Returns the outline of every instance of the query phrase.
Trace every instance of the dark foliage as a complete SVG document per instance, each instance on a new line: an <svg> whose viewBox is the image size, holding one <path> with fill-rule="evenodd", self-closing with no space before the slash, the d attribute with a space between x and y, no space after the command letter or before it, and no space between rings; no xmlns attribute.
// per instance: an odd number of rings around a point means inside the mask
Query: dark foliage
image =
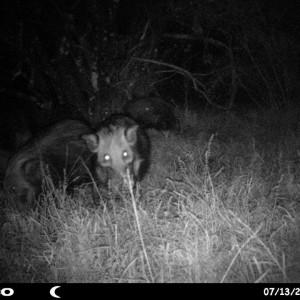
<svg viewBox="0 0 300 300"><path fill-rule="evenodd" d="M45 113L39 107L26 97L19 97L6 93L0 93L0 148L9 151L15 151L23 145L35 134L42 128L47 124L48 120Z"/></svg>
<svg viewBox="0 0 300 300"><path fill-rule="evenodd" d="M136 98L130 101L126 104L124 108L124 112L129 115L140 123L145 128L154 128L158 130L170 130L179 131L179 121L176 116L172 106L167 103L162 99L158 97L152 96L148 97Z"/></svg>

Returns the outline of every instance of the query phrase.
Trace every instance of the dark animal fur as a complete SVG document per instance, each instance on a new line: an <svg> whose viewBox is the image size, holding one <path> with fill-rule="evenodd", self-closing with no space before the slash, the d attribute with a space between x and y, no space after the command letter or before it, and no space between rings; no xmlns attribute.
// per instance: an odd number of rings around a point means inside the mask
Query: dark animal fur
<svg viewBox="0 0 300 300"><path fill-rule="evenodd" d="M171 105L167 103L162 99L158 97L154 97L149 96L149 97L136 98L128 102L124 107L124 112L129 115L138 122L143 125L144 128L153 128L164 131L169 130L175 131L179 129L179 122L177 118Z"/></svg>
<svg viewBox="0 0 300 300"><path fill-rule="evenodd" d="M127 178L127 171L129 171L130 179L134 187L136 182L141 180L147 172L149 166L150 150L150 142L147 135L133 119L120 114L121 115L113 115L104 121L100 126L93 134L85 135L82 138L86 141L89 148L92 153L95 153L94 172L98 180L98 185L107 186L108 182L110 182L113 189L116 190L123 184L124 178Z"/></svg>
<svg viewBox="0 0 300 300"><path fill-rule="evenodd" d="M49 173L55 185L65 179L64 174L66 175L68 183L76 185L82 183L83 175L88 173L82 163L84 160L88 168L91 155L84 142L80 137L82 134L86 134L91 131L88 126L78 121L69 120L58 123L42 133L36 138L30 142L17 152L10 160L5 174L4 185L4 189L15 201L27 204L31 204L34 198L38 196L41 191L42 183L45 173Z"/></svg>

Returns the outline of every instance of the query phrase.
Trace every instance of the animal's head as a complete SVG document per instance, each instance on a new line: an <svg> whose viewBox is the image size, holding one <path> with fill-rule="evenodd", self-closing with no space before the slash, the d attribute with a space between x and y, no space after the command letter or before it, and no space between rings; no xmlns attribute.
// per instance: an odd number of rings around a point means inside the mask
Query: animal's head
<svg viewBox="0 0 300 300"><path fill-rule="evenodd" d="M138 133L139 125L132 125L127 127L110 125L110 126L104 128L93 134L84 135L81 137L85 140L90 151L96 154L96 171L99 181L106 184L109 179L112 187L116 190L122 184L124 179L128 177L127 172L129 171L130 181L134 184L140 168L141 163L143 160L136 151L136 146L138 139Z"/></svg>
<svg viewBox="0 0 300 300"><path fill-rule="evenodd" d="M3 186L6 193L15 203L26 204L31 204L38 191L38 190L41 185L41 173L40 164L39 160L35 159L28 160L27 158L17 159L12 158L10 162L6 171Z"/></svg>

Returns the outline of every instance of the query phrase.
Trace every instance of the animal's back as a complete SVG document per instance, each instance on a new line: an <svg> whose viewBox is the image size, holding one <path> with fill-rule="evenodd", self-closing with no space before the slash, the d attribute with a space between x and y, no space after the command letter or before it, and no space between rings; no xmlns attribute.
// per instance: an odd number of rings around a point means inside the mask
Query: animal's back
<svg viewBox="0 0 300 300"><path fill-rule="evenodd" d="M64 174L68 175L71 182L76 179L84 176L84 169L81 165L83 160L89 165L90 154L84 142L80 137L83 134L90 132L90 128L85 124L79 121L67 120L58 123L41 133L34 139L17 152L10 160L5 174L4 185L5 190L10 193L13 192L13 197L18 198L20 197L25 199L24 201L30 202L33 195L37 195L40 191L43 177L42 164L49 166L49 171L52 178L55 183L64 179Z"/></svg>
<svg viewBox="0 0 300 300"><path fill-rule="evenodd" d="M178 131L180 128L179 120L177 118L174 110L172 106L165 101L159 97L152 96L145 97L135 98L128 102L124 107L124 112L133 118L141 124L145 128L152 128L163 131L167 130Z"/></svg>

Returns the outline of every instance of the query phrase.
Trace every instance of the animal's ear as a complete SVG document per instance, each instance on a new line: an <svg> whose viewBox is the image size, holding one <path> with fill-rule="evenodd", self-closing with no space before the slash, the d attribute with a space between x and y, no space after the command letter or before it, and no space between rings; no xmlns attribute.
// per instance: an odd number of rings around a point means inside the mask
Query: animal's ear
<svg viewBox="0 0 300 300"><path fill-rule="evenodd" d="M139 125L134 125L128 128L127 129L125 134L127 141L130 145L135 145L137 141L137 131L139 127Z"/></svg>
<svg viewBox="0 0 300 300"><path fill-rule="evenodd" d="M24 177L28 181L33 184L36 182L38 182L42 179L42 175L41 170L40 163L39 159L33 159L26 161L22 166L22 170Z"/></svg>
<svg viewBox="0 0 300 300"><path fill-rule="evenodd" d="M86 141L87 145L91 152L97 152L99 143L99 136L96 134L85 134L87 135L82 135L81 138Z"/></svg>

